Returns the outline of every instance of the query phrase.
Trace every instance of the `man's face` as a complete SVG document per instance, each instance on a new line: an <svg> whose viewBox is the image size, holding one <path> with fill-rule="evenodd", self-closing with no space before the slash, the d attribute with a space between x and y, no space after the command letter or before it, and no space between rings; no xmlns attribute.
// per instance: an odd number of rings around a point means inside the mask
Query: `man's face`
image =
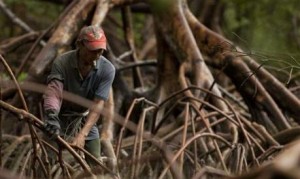
<svg viewBox="0 0 300 179"><path fill-rule="evenodd" d="M92 65L94 63L92 62L96 60L103 54L104 50L105 49L91 50L90 50L83 45L85 44L82 44L81 49L81 60L85 61L84 62L84 64L88 65Z"/></svg>

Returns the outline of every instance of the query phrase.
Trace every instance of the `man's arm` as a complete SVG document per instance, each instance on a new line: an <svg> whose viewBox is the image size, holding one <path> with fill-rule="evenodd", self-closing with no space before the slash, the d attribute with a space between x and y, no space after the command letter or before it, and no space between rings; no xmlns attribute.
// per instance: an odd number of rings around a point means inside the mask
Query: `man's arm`
<svg viewBox="0 0 300 179"><path fill-rule="evenodd" d="M60 122L58 117L58 113L59 113L62 101L63 84L60 80L52 79L47 86L44 96L43 95L44 101L44 106L43 104L45 115L45 127L46 131L50 134L50 137L55 135L59 135L60 131Z"/></svg>
<svg viewBox="0 0 300 179"><path fill-rule="evenodd" d="M44 97L44 109L45 111L49 110L53 110L57 112L57 114L60 110L61 105L62 101L63 85L64 84L60 81L55 79L53 80L51 80L47 86L47 87L44 94L43 99Z"/></svg>
<svg viewBox="0 0 300 179"><path fill-rule="evenodd" d="M97 122L100 116L100 112L102 109L104 105L104 100L99 99L95 99L94 101L94 105L91 107L86 121L83 127L77 135L72 143L72 144L77 146L83 148L85 143L85 140L91 129Z"/></svg>

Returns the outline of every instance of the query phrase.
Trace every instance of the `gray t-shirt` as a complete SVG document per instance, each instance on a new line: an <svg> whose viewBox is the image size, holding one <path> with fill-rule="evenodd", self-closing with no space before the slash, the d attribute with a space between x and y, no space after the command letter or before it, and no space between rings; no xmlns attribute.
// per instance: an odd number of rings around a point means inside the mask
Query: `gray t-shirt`
<svg viewBox="0 0 300 179"><path fill-rule="evenodd" d="M90 100L97 99L107 100L109 95L109 91L115 76L115 69L111 62L108 61L105 57L101 56L96 62L94 67L86 77L82 79L78 69L77 58L77 50L74 50L63 54L56 59L53 63L51 72L47 79L48 83L52 80L55 79L59 80L63 82L64 90L75 94ZM81 106L67 101L63 101L60 111L60 118L63 123L71 123L70 119L64 119L63 114L73 112L81 113L87 110L87 109ZM98 129L95 124L92 128L86 139L86 140L90 140L94 139L99 138L99 134Z"/></svg>

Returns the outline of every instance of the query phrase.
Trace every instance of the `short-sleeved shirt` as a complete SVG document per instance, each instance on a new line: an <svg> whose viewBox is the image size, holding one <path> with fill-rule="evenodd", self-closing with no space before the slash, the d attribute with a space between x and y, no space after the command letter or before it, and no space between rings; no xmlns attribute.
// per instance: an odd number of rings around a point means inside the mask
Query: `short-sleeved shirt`
<svg viewBox="0 0 300 179"><path fill-rule="evenodd" d="M74 50L63 54L54 61L50 75L48 77L47 82L49 83L51 80L56 79L63 82L64 90L80 96L90 100L97 99L107 100L109 95L109 91L115 76L115 69L111 62L108 61L105 57L101 56L96 60L93 68L87 76L83 79L80 74L77 61L78 55L77 56L78 50ZM63 113L76 112L80 113L86 111L87 109L79 105L65 101L63 101L60 111L60 116L61 118ZM87 140L91 140L99 137L98 129L95 124L91 130L87 137ZM62 121L65 119L61 119Z"/></svg>

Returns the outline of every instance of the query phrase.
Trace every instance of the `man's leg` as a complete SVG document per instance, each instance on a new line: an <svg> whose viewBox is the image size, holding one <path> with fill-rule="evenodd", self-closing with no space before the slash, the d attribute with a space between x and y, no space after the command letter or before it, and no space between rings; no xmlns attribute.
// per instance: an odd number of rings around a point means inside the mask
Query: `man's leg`
<svg viewBox="0 0 300 179"><path fill-rule="evenodd" d="M55 164L57 160L57 156L58 156L53 150L48 147L44 145L47 153L49 163L51 164L49 165L53 165ZM47 136L49 135L43 134L42 139L53 147L58 151L59 150L58 147L57 142L56 142L52 139L51 139ZM44 154L43 157L45 157ZM44 158L43 161L45 160Z"/></svg>
<svg viewBox="0 0 300 179"><path fill-rule="evenodd" d="M100 156L101 151L100 140L99 138L91 140L87 140L86 139L84 148L96 158L100 160L101 154ZM97 163L95 162L87 156L86 155L86 160L87 162L90 166L91 167L97 166Z"/></svg>

